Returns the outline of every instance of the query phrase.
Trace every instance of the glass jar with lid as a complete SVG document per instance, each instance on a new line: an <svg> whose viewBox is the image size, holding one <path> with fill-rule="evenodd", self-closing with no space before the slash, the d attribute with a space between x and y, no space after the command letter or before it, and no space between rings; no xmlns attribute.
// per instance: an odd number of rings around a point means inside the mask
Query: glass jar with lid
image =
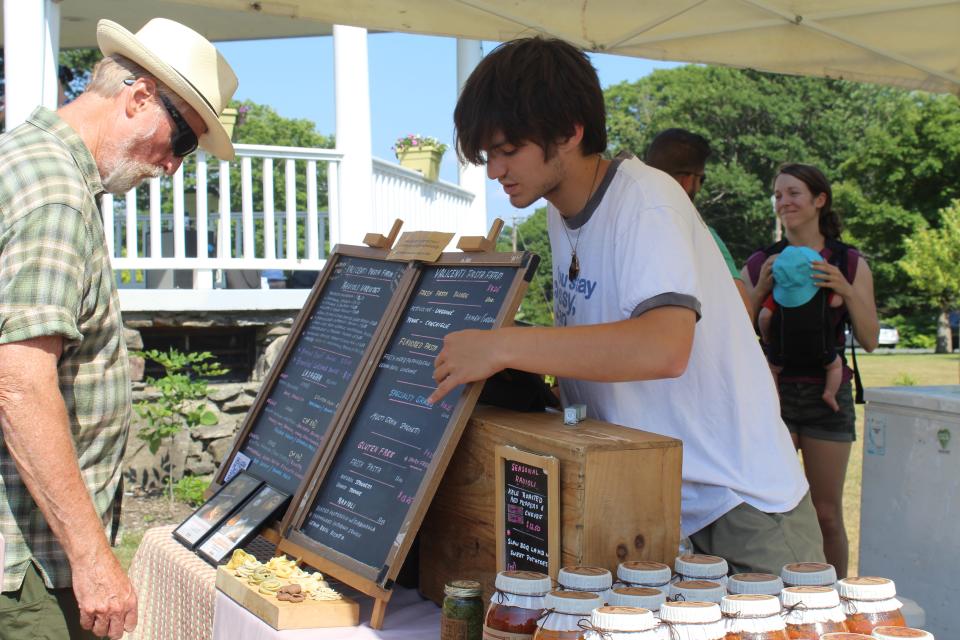
<svg viewBox="0 0 960 640"><path fill-rule="evenodd" d="M651 587L665 591L672 577L672 569L667 565L662 563L650 561L629 561L618 564L617 577L622 585L629 587Z"/></svg>
<svg viewBox="0 0 960 640"><path fill-rule="evenodd" d="M584 591L552 591L546 595L546 612L534 636L534 640L583 640L586 631L582 622L589 622L593 610L603 606L603 599L598 594Z"/></svg>
<svg viewBox="0 0 960 640"><path fill-rule="evenodd" d="M858 633L869 634L878 626L896 626L905 627L906 623L901 611L902 604L896 597L895 583L887 578L862 576L842 579L837 584L837 589L842 600L847 617L846 622L849 631Z"/></svg>
<svg viewBox="0 0 960 640"><path fill-rule="evenodd" d="M699 554L688 554L676 558L674 567L678 580L706 580L719 583L725 588L727 583L728 564L726 560L718 556Z"/></svg>
<svg viewBox="0 0 960 640"><path fill-rule="evenodd" d="M799 586L826 586L833 587L837 580L836 570L831 564L816 562L798 562L784 565L781 570L781 578L786 587Z"/></svg>
<svg viewBox="0 0 960 640"><path fill-rule="evenodd" d="M934 635L924 630L907 627L881 626L874 629L872 633L873 638L883 640L898 640L903 639L934 640Z"/></svg>
<svg viewBox="0 0 960 640"><path fill-rule="evenodd" d="M530 640L536 631L538 622L546 608L545 597L551 588L551 579L545 574L529 571L505 571L498 573L495 582L495 591L491 598L484 621L482 640Z"/></svg>
<svg viewBox="0 0 960 640"><path fill-rule="evenodd" d="M789 640L784 621L780 615L781 608L779 598L765 594L736 594L723 597L720 604L721 610L726 619L727 629L726 640Z"/></svg>
<svg viewBox="0 0 960 640"><path fill-rule="evenodd" d="M727 593L725 588L720 584L716 582L705 580L682 580L671 584L669 588L668 595L668 600L695 601L719 603L724 595Z"/></svg>
<svg viewBox="0 0 960 640"><path fill-rule="evenodd" d="M596 609L592 612L590 622L584 635L584 640L668 640L669 636L666 628L660 625L652 612L644 608L613 606L604 606Z"/></svg>
<svg viewBox="0 0 960 640"><path fill-rule="evenodd" d="M663 591L659 589L650 587L616 587L611 590L608 603L615 606L642 608L646 609L654 613L658 612L661 606L666 600L667 594Z"/></svg>
<svg viewBox="0 0 960 640"><path fill-rule="evenodd" d="M442 604L441 629L440 640L481 640L484 615L484 607L482 599L482 589L479 582L471 580L455 580L445 585L445 597Z"/></svg>
<svg viewBox="0 0 960 640"><path fill-rule="evenodd" d="M558 573L557 580L562 590L579 591L594 593L600 596L606 605L613 580L611 572L607 569L601 567L587 566L570 566L561 568Z"/></svg>
<svg viewBox="0 0 960 640"><path fill-rule="evenodd" d="M785 586L781 578L772 574L762 573L741 573L730 576L727 583L727 589L730 594L757 594L770 595L778 597L781 591Z"/></svg>
<svg viewBox="0 0 960 640"><path fill-rule="evenodd" d="M785 611L784 619L788 636L791 640L819 640L822 634L847 631L845 614L841 606L838 592L831 587L813 586L803 587L787 587L781 593L781 604Z"/></svg>
<svg viewBox="0 0 960 640"><path fill-rule="evenodd" d="M719 605L715 603L701 602L666 602L660 609L660 619L668 629L668 637L674 640L722 640L725 636L725 627Z"/></svg>

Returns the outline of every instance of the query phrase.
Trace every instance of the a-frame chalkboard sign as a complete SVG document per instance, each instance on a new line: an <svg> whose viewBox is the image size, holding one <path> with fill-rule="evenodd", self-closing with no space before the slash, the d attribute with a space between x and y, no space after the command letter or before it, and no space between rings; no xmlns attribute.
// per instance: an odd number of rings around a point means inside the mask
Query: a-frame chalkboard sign
<svg viewBox="0 0 960 640"><path fill-rule="evenodd" d="M370 626L380 629L393 582L412 543L481 390L482 382L458 387L435 406L425 402L435 386L432 377L435 358L447 333L459 330L496 328L512 321L539 260L533 253L445 253L434 263L414 263L408 289L398 294L403 304L379 326L383 340L375 340L372 365L357 373L357 391L343 402L339 419L331 428L328 440L310 481L301 485L281 526L282 536L278 550L299 558L376 599Z"/></svg>
<svg viewBox="0 0 960 640"><path fill-rule="evenodd" d="M401 301L397 292L408 287L415 274L408 263L387 261L388 249L337 245L291 330L283 349L263 385L214 481L215 486L222 485L241 470L290 495L295 494L317 463L337 414L349 392L355 388L353 382L357 373L376 350L374 340L382 322L396 314Z"/></svg>

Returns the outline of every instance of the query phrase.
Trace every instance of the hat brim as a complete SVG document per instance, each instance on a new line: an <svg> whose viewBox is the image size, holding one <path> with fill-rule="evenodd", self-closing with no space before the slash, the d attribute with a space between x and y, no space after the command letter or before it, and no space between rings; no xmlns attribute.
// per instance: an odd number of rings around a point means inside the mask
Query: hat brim
<svg viewBox="0 0 960 640"><path fill-rule="evenodd" d="M816 294L819 288L812 282L809 286L795 287L785 287L775 283L773 289L773 297L776 303L787 308L792 308L801 306L811 300Z"/></svg>
<svg viewBox="0 0 960 640"><path fill-rule="evenodd" d="M143 46L134 34L119 24L105 19L99 22L97 30L97 39L99 47L104 56L119 54L137 63L148 71L194 109L203 120L207 127L207 131L199 137L199 146L222 160L232 160L235 156L233 144L217 113L213 109L199 92L182 76L174 69Z"/></svg>

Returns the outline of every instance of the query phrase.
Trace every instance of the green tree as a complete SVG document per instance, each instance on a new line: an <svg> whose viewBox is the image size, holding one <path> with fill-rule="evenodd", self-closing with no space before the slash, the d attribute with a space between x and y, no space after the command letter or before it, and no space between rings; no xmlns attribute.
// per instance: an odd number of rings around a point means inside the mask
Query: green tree
<svg viewBox="0 0 960 640"><path fill-rule="evenodd" d="M941 211L940 227L934 228L924 225L917 229L911 237L906 240L906 252L900 263L915 286L936 302L939 312L936 349L939 354L952 351L952 336L948 317L950 310L960 304L960 200L956 200Z"/></svg>
<svg viewBox="0 0 960 640"><path fill-rule="evenodd" d="M530 283L517 315L517 320L540 326L553 326L553 291L552 262L549 238L547 232L547 208L541 207L517 225L517 249L529 251L536 254L541 258L536 274ZM513 229L508 229L501 237L498 246L498 251L508 251L512 249L511 242L505 238L511 237Z"/></svg>

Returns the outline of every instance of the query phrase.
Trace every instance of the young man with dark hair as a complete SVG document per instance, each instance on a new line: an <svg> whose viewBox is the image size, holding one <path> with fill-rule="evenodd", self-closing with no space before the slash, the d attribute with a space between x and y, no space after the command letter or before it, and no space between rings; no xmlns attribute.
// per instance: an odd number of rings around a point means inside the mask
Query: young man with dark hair
<svg viewBox="0 0 960 640"><path fill-rule="evenodd" d="M603 96L595 71L584 53L562 41L531 38L504 43L484 59L465 84L454 115L459 153L472 162L486 162L489 178L499 180L514 207L526 207L543 196L549 203L548 220L553 262L555 327L463 331L449 334L436 361L434 403L457 385L485 378L506 367L558 375L564 403L586 403L590 417L683 439L682 533L690 536L698 550L724 556L735 570L778 572L785 562L823 559L822 541L800 466L779 416L777 397L762 354L711 235L677 181L633 158L609 161L602 156L605 145Z"/></svg>
<svg viewBox="0 0 960 640"><path fill-rule="evenodd" d="M706 163L712 152L708 140L700 135L681 128L669 128L657 134L647 149L644 159L646 164L671 175L681 186L693 203L706 180ZM725 244L713 227L708 227L723 256L725 263L733 278L739 295L752 321L753 321L753 307L747 294L740 271Z"/></svg>

